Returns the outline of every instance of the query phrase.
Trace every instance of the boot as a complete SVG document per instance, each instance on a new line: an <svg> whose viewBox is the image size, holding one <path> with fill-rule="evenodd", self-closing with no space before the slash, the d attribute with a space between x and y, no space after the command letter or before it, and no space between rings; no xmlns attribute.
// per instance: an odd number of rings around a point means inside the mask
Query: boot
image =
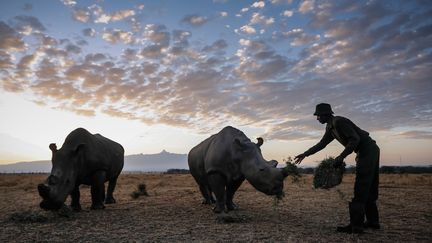
<svg viewBox="0 0 432 243"><path fill-rule="evenodd" d="M379 221L379 216L377 207L375 202L370 202L368 203L367 203L365 208L366 218L366 222L364 223L364 227L367 228L376 229L380 229L381 227Z"/></svg>
<svg viewBox="0 0 432 243"><path fill-rule="evenodd" d="M364 232L363 226L364 218L364 205L361 203L356 202L352 202L350 203L349 204L350 222L351 223L346 226L341 226L337 227L336 231L339 232L353 234L353 233L358 234L360 234Z"/></svg>

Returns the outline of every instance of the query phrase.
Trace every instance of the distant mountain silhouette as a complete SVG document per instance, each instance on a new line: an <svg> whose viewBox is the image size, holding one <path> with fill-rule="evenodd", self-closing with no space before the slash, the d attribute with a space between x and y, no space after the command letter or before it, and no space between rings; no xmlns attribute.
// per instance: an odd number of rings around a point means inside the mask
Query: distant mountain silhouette
<svg viewBox="0 0 432 243"><path fill-rule="evenodd" d="M187 160L187 154L177 154L168 152L164 150L162 152L155 154L141 154L129 155L125 156L125 164L123 170L125 172L129 171L154 172L163 172L169 169L188 169ZM17 163L0 165L0 173L31 173L50 172L52 167L50 160L40 160L42 161L22 162Z"/></svg>
<svg viewBox="0 0 432 243"><path fill-rule="evenodd" d="M164 150L157 154L141 154L131 155L125 156L125 165L123 171L165 171L169 169L188 169L187 158L187 154L180 154L170 153Z"/></svg>

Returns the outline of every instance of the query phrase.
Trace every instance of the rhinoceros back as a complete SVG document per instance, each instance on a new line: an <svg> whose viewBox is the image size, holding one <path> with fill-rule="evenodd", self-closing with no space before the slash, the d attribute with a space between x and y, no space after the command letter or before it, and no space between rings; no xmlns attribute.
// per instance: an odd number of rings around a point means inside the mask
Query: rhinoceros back
<svg viewBox="0 0 432 243"><path fill-rule="evenodd" d="M79 176L84 176L98 170L102 170L106 171L108 179L118 176L123 168L124 162L124 149L120 144L109 139L99 134L92 134L82 128L78 128L73 131L67 136L61 149L76 149L80 144L84 144L84 159L82 163L80 171L81 175Z"/></svg>

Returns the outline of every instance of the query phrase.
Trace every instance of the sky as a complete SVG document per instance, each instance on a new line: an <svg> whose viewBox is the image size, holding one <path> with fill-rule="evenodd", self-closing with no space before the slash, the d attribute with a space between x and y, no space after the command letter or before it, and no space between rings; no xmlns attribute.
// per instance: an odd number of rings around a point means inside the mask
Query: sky
<svg viewBox="0 0 432 243"><path fill-rule="evenodd" d="M367 1L269 0L263 1L199 0L121 1L105 0L85 1L63 0L15 0L0 2L0 163L51 159L48 144L55 142L60 147L68 133L78 127L84 127L92 133L99 133L122 144L127 154L169 152L186 153L198 143L229 125L241 130L252 140L258 137L264 137L263 154L266 159L276 159L280 162L303 152L320 140L325 128L313 115L316 104L323 102L331 104L335 114L347 117L371 135L381 148L381 165L432 165L432 1ZM325 157L338 155L344 148L335 141L320 152L305 159L302 166L314 166ZM348 164L354 165L354 154L345 159Z"/></svg>

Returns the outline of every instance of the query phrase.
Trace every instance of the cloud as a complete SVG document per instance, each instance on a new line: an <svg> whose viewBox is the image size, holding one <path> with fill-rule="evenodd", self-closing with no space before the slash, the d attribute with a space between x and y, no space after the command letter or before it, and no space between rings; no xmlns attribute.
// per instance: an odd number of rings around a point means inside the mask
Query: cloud
<svg viewBox="0 0 432 243"><path fill-rule="evenodd" d="M133 10L118 10L120 11L116 11L111 14L101 13L96 14L95 23L102 23L106 24L110 22L114 22L124 20L124 19L129 18L136 15L135 11Z"/></svg>
<svg viewBox="0 0 432 243"><path fill-rule="evenodd" d="M12 56L8 53L2 50L0 52L0 67L1 69L5 69L13 67L14 63L13 62Z"/></svg>
<svg viewBox="0 0 432 243"><path fill-rule="evenodd" d="M72 7L76 5L76 1L72 0L61 0L64 5L67 6Z"/></svg>
<svg viewBox="0 0 432 243"><path fill-rule="evenodd" d="M277 77L284 72L289 65L288 60L282 56L278 54L269 46L264 42L241 39L239 42L243 47L237 51L237 55L240 60L239 66L235 69L235 73L244 80L254 83L266 80L270 80Z"/></svg>
<svg viewBox="0 0 432 243"><path fill-rule="evenodd" d="M263 1L257 1L259 2L254 2L251 6L251 7L256 8L264 8L265 6L265 2Z"/></svg>
<svg viewBox="0 0 432 243"><path fill-rule="evenodd" d="M72 12L73 19L80 22L87 23L91 21L97 24L108 24L108 23L121 21L126 19L130 19L136 15L135 10L129 9L120 10L110 13L106 13L102 7L96 4L94 4L86 8L78 8L73 6L77 3L73 2L74 4L64 4L70 7L73 7ZM144 5L139 5L137 9L142 10L144 7ZM68 1L70 3L73 1Z"/></svg>
<svg viewBox="0 0 432 243"><path fill-rule="evenodd" d="M309 12L313 10L314 10L314 6L315 2L314 0L305 0L300 4L299 8L299 12L304 14L305 13Z"/></svg>
<svg viewBox="0 0 432 243"><path fill-rule="evenodd" d="M25 50L25 44L24 42L18 34L18 32L2 21L0 21L0 49L2 49L8 51L21 51Z"/></svg>
<svg viewBox="0 0 432 243"><path fill-rule="evenodd" d="M288 17L292 17L294 13L294 11L290 10L285 10L282 14L282 16Z"/></svg>
<svg viewBox="0 0 432 243"><path fill-rule="evenodd" d="M0 22L0 88L6 91L33 94L35 102L44 102L48 107L65 110L88 116L97 115L101 113L152 124L163 124L187 128L197 132L208 132L228 124L239 126L248 125L261 128L268 139L297 140L318 139L323 131L312 115L316 103L325 102L332 104L336 114L348 117L367 131L401 131L399 136L430 139L432 108L430 100L432 93L430 44L432 40L430 23L424 20L430 9L390 11L389 6L379 2L361 3L316 2L306 1L300 3L306 24L292 27L289 19L277 15L271 30L264 35L247 35L258 32L252 24L265 26L270 18L260 13L245 12L250 18L238 20L237 35L231 36L218 33L208 39L202 37L202 28L190 30L172 29L167 25L143 21L138 16L118 17L145 24L134 30L132 26L104 28L99 36L89 23L106 14L101 7L95 5L85 9L87 23L82 33L91 44L83 45L80 39L62 39L52 36L37 19L23 18L8 22ZM111 44L128 44L112 46L105 44L102 50L90 45L101 38ZM21 26L32 26L31 35L25 36L26 31L18 31ZM192 24L190 17L188 24L199 25L199 21ZM104 48L112 48L117 52L110 52Z"/></svg>
<svg viewBox="0 0 432 243"><path fill-rule="evenodd" d="M96 33L95 29L91 28L85 28L87 29L83 29L82 32L84 36L93 37L97 34Z"/></svg>
<svg viewBox="0 0 432 243"><path fill-rule="evenodd" d="M320 41L321 37L320 35L312 35L305 33L303 29L292 29L292 30L285 32L274 32L271 37L275 40L279 40L284 39L291 40L290 45L293 46L297 46L306 45Z"/></svg>
<svg viewBox="0 0 432 243"><path fill-rule="evenodd" d="M73 11L72 14L73 19L74 19L80 22L87 23L89 21L91 16L89 11L88 11L84 9L77 9Z"/></svg>
<svg viewBox="0 0 432 243"><path fill-rule="evenodd" d="M203 49L204 53L205 52L219 51L225 49L228 45L226 41L222 39L216 41L215 42L208 46L205 46Z"/></svg>
<svg viewBox="0 0 432 243"><path fill-rule="evenodd" d="M183 23L190 24L188 25L195 26L200 26L208 22L208 18L204 16L196 15L187 15L180 21Z"/></svg>
<svg viewBox="0 0 432 243"><path fill-rule="evenodd" d="M122 43L127 44L131 44L136 40L134 40L132 32L122 31L124 30L119 29L115 29L107 28L109 29L104 29L104 30L102 34L102 39L112 44Z"/></svg>
<svg viewBox="0 0 432 243"><path fill-rule="evenodd" d="M252 28L254 27L247 25L243 25L245 26L240 27L240 31L247 34L255 34L256 32L255 28Z"/></svg>
<svg viewBox="0 0 432 243"><path fill-rule="evenodd" d="M270 17L266 18L266 17L258 13L253 13L250 22L252 24L259 24L267 26L273 24L275 22L274 18Z"/></svg>
<svg viewBox="0 0 432 243"><path fill-rule="evenodd" d="M146 37L146 40L150 41L154 44L159 45L164 47L169 45L170 39L170 34L167 30L166 25L149 24L145 26L144 37ZM181 38L181 36L176 36L177 38ZM187 35L186 33L183 34Z"/></svg>
<svg viewBox="0 0 432 243"><path fill-rule="evenodd" d="M149 45L145 47L140 51L140 55L145 58L156 59L161 58L165 49L164 46L157 44L152 44L154 45Z"/></svg>
<svg viewBox="0 0 432 243"><path fill-rule="evenodd" d="M290 4L294 1L290 0L270 0L271 3L274 4L278 5L281 4Z"/></svg>
<svg viewBox="0 0 432 243"><path fill-rule="evenodd" d="M33 32L44 32L46 29L38 19L32 16L15 16L14 19L15 30L25 35L29 35Z"/></svg>
<svg viewBox="0 0 432 243"><path fill-rule="evenodd" d="M432 132L430 131L420 131L414 130L416 131L408 131L397 134L397 136L404 137L402 138L415 139L419 139L432 140Z"/></svg>

